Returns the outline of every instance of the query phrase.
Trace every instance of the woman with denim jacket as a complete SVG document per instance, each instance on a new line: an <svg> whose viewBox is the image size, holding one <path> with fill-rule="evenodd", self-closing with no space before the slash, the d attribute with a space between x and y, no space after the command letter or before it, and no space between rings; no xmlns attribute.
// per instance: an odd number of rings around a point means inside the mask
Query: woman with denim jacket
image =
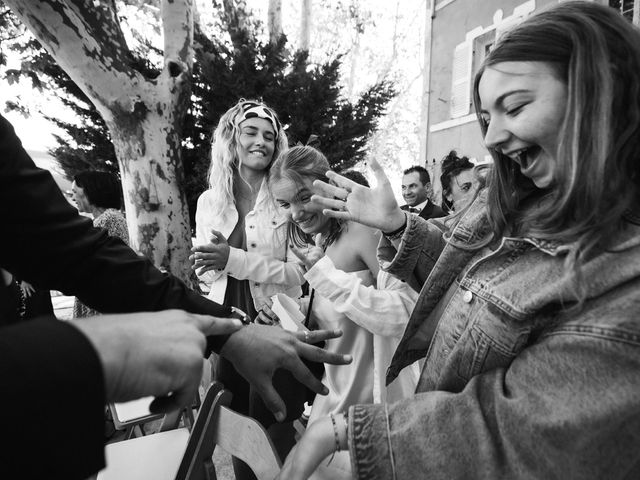
<svg viewBox="0 0 640 480"><path fill-rule="evenodd" d="M640 478L640 191L640 32L613 9L591 2L563 2L524 21L501 38L478 72L474 86L475 103L485 142L495 161L485 190L441 230L435 222L404 214L396 204L389 182L377 162L371 162L379 183L371 191L331 173L327 176L339 186L322 185L324 198L315 198L333 217L357 221L386 232L379 246L379 257L390 260L387 271L405 279L414 274L421 285L420 296L388 372L387 381L392 380L404 366L424 356L425 362L414 398L387 405L356 405L343 414L321 419L312 424L286 462L280 477L293 480L309 477L319 462L336 450L348 450L355 479L584 478Z"/></svg>
<svg viewBox="0 0 640 480"><path fill-rule="evenodd" d="M273 110L261 102L242 99L222 116L214 133L208 188L198 199L196 214L196 245L192 250L193 267L201 280L210 286L208 297L214 301L239 308L260 323L270 324L277 320L271 310L271 296L277 293L284 293L294 298L301 297L304 269L295 256L290 256L287 241L287 224L268 194L266 179L271 164L287 147L286 134ZM232 408L259 420L269 431L283 458L294 443L293 419L299 417L303 410L304 398L295 398L299 394L291 392L292 377L288 373L278 372L273 379L277 389L290 398L285 399L290 420L280 427L259 396L225 359L219 358L215 366L215 377L233 392ZM236 476L241 479L253 479L253 474L244 464L234 461Z"/></svg>

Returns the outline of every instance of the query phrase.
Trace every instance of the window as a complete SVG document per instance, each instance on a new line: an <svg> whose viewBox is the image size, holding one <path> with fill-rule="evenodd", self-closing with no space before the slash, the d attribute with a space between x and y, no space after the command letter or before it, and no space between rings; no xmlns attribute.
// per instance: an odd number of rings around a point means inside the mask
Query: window
<svg viewBox="0 0 640 480"><path fill-rule="evenodd" d="M473 52L473 42L467 41L458 45L455 49L452 70L451 109L451 118L457 118L468 114L471 106L471 80Z"/></svg>
<svg viewBox="0 0 640 480"><path fill-rule="evenodd" d="M621 12L624 17L636 24L640 23L639 22L640 6L640 0L609 0L609 6Z"/></svg>
<svg viewBox="0 0 640 480"><path fill-rule="evenodd" d="M497 11L494 17L494 24L486 29L479 27L467 33L466 40L455 47L453 56L450 113L452 119L463 117L469 114L472 106L472 84L475 73L478 69L501 35L519 23L535 9L535 0L529 0L514 8L513 15L503 19L501 10Z"/></svg>

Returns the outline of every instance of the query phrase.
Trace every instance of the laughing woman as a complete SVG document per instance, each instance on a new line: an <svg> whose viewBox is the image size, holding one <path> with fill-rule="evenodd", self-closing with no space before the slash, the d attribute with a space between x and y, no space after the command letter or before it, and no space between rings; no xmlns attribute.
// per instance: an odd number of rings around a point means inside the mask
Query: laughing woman
<svg viewBox="0 0 640 480"><path fill-rule="evenodd" d="M276 202L285 212L291 223L290 234L291 242L300 247L309 243L311 237L318 236L318 246L302 258L308 271L305 276L312 290L308 317L323 329L339 329L344 333L340 338L327 341L326 350L352 355L353 363L345 368L336 368L326 364L324 381L329 388L328 396L315 396L309 424L326 415L343 411L350 406L360 403L395 401L412 395L416 385L418 374L417 364L407 368L390 386L385 386L384 376L394 350L403 332L418 294L407 284L379 269L376 253L380 232L355 222L339 221L323 215L321 209L309 201L315 190L313 181L324 178L329 165L323 154L313 147L292 147L275 161L269 175L269 185ZM329 467L315 477L335 480L350 477L349 459L345 456L337 456Z"/></svg>
<svg viewBox="0 0 640 480"><path fill-rule="evenodd" d="M349 450L355 479L448 479L503 478L623 479L640 478L640 213L640 32L613 9L593 2L563 2L524 21L500 39L478 72L474 86L475 105L484 139L494 161L486 187L444 235L431 223L399 210L387 178L377 163L372 162L379 184L370 190L333 174L328 175L338 186L323 184L325 213L339 219L357 221L381 230L398 249L387 270L406 278L413 273L423 284L420 297L388 373L390 381L409 363L426 356L415 397L390 405L356 405L342 415L320 419L311 425L286 463L280 478L291 480L307 478L321 461L336 449Z"/></svg>

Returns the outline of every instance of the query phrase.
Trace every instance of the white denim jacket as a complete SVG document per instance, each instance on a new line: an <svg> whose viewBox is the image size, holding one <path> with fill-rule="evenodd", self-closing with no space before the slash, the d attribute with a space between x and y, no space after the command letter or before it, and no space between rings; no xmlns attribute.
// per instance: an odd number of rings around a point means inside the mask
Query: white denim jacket
<svg viewBox="0 0 640 480"><path fill-rule="evenodd" d="M310 285L319 294L331 301L335 310L347 316L350 320L373 334L374 375L373 382L373 398L375 403L395 402L414 395L419 376L419 369L417 363L405 368L393 382L385 388L385 376L393 355L403 334L419 294L406 283L381 269L377 278L376 286L364 286L358 276L337 269L329 257L324 255L305 275Z"/></svg>
<svg viewBox="0 0 640 480"><path fill-rule="evenodd" d="M284 293L297 300L301 294L300 286L305 282L303 267L289 250L287 243L287 220L279 211L269 196L265 179L261 184L254 209L245 216L245 227L247 251L231 247L227 266L222 271L208 271L198 277L210 287L208 298L222 304L225 296L228 275L240 280L248 279L256 310L260 310L266 304L270 304L269 298L276 293ZM212 198L212 190L207 190L198 199L196 214L196 245L209 244L213 228L228 238L238 222L238 212L234 204L229 204L221 211L213 211Z"/></svg>

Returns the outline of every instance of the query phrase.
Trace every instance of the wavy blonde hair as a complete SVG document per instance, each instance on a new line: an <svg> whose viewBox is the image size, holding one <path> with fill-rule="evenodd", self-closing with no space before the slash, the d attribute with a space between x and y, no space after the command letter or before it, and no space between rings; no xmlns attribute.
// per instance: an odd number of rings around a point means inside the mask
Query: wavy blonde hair
<svg viewBox="0 0 640 480"><path fill-rule="evenodd" d="M511 160L493 149L489 150L495 162L488 179L488 217L495 236L509 230L540 238L575 245L567 259L567 266L579 277L579 263L596 248L606 248L606 244L622 226L624 212L637 207L640 177L640 31L613 9L593 2L575 1L556 5L531 17L505 35L487 57L474 81L474 103L483 134L488 128L480 113L481 105L478 88L484 69L503 62L517 61L544 62L551 66L558 78L566 83L568 95L566 111L559 134L560 140L554 174L554 185L546 191L538 190ZM533 197L537 202L524 210L523 204Z"/></svg>
<svg viewBox="0 0 640 480"><path fill-rule="evenodd" d="M237 124L237 118L243 114L243 105L247 102L258 103L270 109L276 115L274 111L261 102L254 100L248 100L241 98L237 103L222 115L214 132L211 155L211 161L208 173L208 183L213 195L212 201L214 211L222 211L226 205L235 204L233 190L234 174L240 169L240 158L238 154L240 130ZM275 141L275 147L269 169L277 157L288 149L287 136L281 125Z"/></svg>

